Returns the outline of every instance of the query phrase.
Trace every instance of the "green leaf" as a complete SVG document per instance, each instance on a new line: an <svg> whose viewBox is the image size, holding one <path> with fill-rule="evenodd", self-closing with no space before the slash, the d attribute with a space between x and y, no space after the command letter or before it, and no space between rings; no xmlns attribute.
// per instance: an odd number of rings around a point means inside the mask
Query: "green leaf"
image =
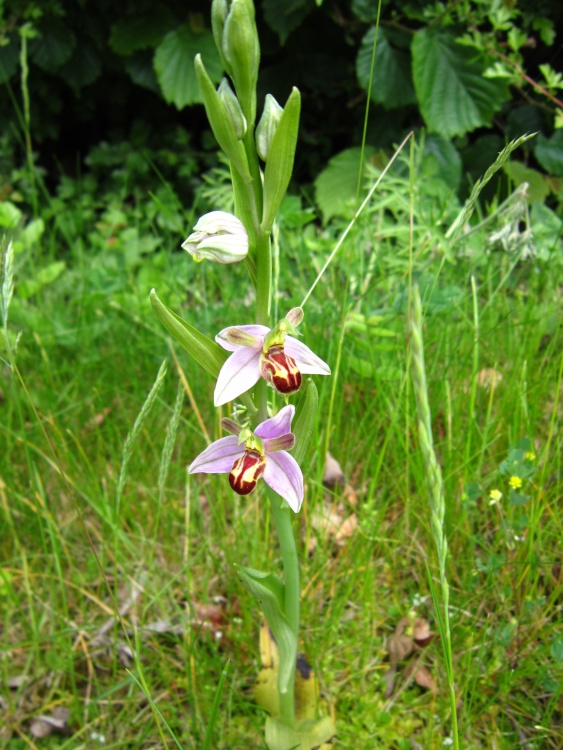
<svg viewBox="0 0 563 750"><path fill-rule="evenodd" d="M16 36L12 36L8 44L0 47L0 84L4 83L9 80L16 71L18 67L19 55L19 47Z"/></svg>
<svg viewBox="0 0 563 750"><path fill-rule="evenodd" d="M415 33L412 46L414 83L421 112L429 129L447 137L464 134L478 127L490 125L492 118L509 96L507 84L499 79L484 79L485 63L483 57L470 48L456 44L454 37L425 28Z"/></svg>
<svg viewBox="0 0 563 750"><path fill-rule="evenodd" d="M69 85L74 91L78 95L81 89L95 81L100 76L102 69L100 57L96 48L92 42L87 39L79 39L75 49L71 57L64 66L60 68L59 74Z"/></svg>
<svg viewBox="0 0 563 750"><path fill-rule="evenodd" d="M167 103L173 103L179 111L186 106L202 101L193 65L194 59L197 54L201 54L205 59L206 66L211 79L216 82L221 78L222 66L214 42L212 34L208 30L197 34L192 31L187 24L167 33L156 49L154 59L154 66L162 93Z"/></svg>
<svg viewBox="0 0 563 750"><path fill-rule="evenodd" d="M526 167L522 162L510 161L504 165L504 171L511 179L516 187L525 182L529 183L528 194L531 202L544 202L549 193L549 186L544 175L536 170Z"/></svg>
<svg viewBox="0 0 563 750"><path fill-rule="evenodd" d="M290 680L294 669L297 656L297 639L284 614L284 584L276 574L264 573L253 569L235 565L237 572L242 583L255 597L258 601L270 628L276 640L279 649L280 659L278 682L280 693L287 692Z"/></svg>
<svg viewBox="0 0 563 750"><path fill-rule="evenodd" d="M284 45L291 32L300 25L305 18L314 7L309 0L284 0L284 3L277 0L262 0L262 8L265 21L278 36L282 45Z"/></svg>
<svg viewBox="0 0 563 750"><path fill-rule="evenodd" d="M371 93L371 99L389 109L416 103L416 96L412 80L410 52L391 45L389 35L379 27L375 56ZM356 72L360 85L367 90L369 84L375 29L372 27L363 38L356 62Z"/></svg>
<svg viewBox="0 0 563 750"><path fill-rule="evenodd" d="M452 143L447 139L437 134L429 134L424 141L423 170L423 174L425 177L430 175L438 177L450 187L453 191L457 191L461 180L462 172L462 162L460 154Z"/></svg>
<svg viewBox="0 0 563 750"><path fill-rule="evenodd" d="M160 42L162 38L170 29L174 28L175 22L175 17L165 5L154 5L141 15L121 17L111 28L109 43L112 50L121 55L129 55L136 51L154 47Z"/></svg>
<svg viewBox="0 0 563 750"><path fill-rule="evenodd" d="M248 184L251 179L247 156L242 142L237 138L232 121L227 115L220 97L207 72L200 55L194 60L194 69L201 92L208 119L214 135L220 147L231 162L240 175L244 183Z"/></svg>
<svg viewBox="0 0 563 750"><path fill-rule="evenodd" d="M296 461L301 464L304 458L314 430L318 405L318 391L313 381L310 377L307 381L298 405L292 431L295 435L296 441L292 454Z"/></svg>
<svg viewBox="0 0 563 750"><path fill-rule="evenodd" d="M65 261L56 261L42 268L36 273L34 277L22 279L18 285L18 296L23 299L27 299L38 292L44 287L52 283L62 274L66 267Z"/></svg>
<svg viewBox="0 0 563 750"><path fill-rule="evenodd" d="M160 95L160 90L154 69L151 52L143 51L134 54L126 58L124 65L125 69L135 84L152 91Z"/></svg>
<svg viewBox="0 0 563 750"><path fill-rule="evenodd" d="M15 204L10 201L5 200L0 202L0 227L11 228L15 228L23 217L23 213Z"/></svg>
<svg viewBox="0 0 563 750"><path fill-rule="evenodd" d="M318 720L307 720L298 725L296 730L271 717L266 717L265 740L269 750L328 750L333 747L331 740L334 736L336 731L332 720L328 717L324 717Z"/></svg>
<svg viewBox="0 0 563 750"><path fill-rule="evenodd" d="M316 201L323 215L323 219L325 223L333 216L345 216L351 213L351 209L356 197L361 152L361 148L352 148L341 152L331 159L326 167L317 177L314 184ZM364 166L374 153L374 149L367 147L364 153L365 160Z"/></svg>
<svg viewBox="0 0 563 750"><path fill-rule="evenodd" d="M31 41L29 46L30 56L37 65L48 72L55 72L68 61L73 52L76 45L76 39L74 33L64 24L56 18L46 18L39 28L39 37Z"/></svg>
<svg viewBox="0 0 563 750"><path fill-rule="evenodd" d="M153 288L150 294L150 300L154 313L162 324L182 347L197 361L200 366L216 378L228 355L218 344L207 337L170 310L162 303Z"/></svg>
<svg viewBox="0 0 563 750"><path fill-rule="evenodd" d="M537 139L534 151L535 156L542 167L549 173L559 177L563 177L563 130L556 130L550 139L540 134Z"/></svg>
<svg viewBox="0 0 563 750"><path fill-rule="evenodd" d="M300 93L294 86L285 106L284 110L272 140L264 172L264 199L263 216L261 225L264 232L269 232L275 219L278 210L283 200L292 175L299 125L301 100Z"/></svg>

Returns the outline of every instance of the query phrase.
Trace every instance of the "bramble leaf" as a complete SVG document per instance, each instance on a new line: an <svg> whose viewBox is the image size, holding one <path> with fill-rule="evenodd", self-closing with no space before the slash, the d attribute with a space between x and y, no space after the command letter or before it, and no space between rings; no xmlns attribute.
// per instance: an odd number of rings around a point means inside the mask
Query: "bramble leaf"
<svg viewBox="0 0 563 750"><path fill-rule="evenodd" d="M208 31L204 31L198 34L194 33L187 24L169 32L155 50L154 66L159 84L163 95L166 101L175 105L179 111L188 105L203 102L194 70L194 59L197 54L201 54L205 61L206 68L212 81L217 82L221 76L222 66L214 42L212 34Z"/></svg>
<svg viewBox="0 0 563 750"><path fill-rule="evenodd" d="M482 126L490 125L492 118L509 96L508 86L505 81L498 79L485 79L483 75L486 65L483 57L472 49L458 45L453 36L426 28L419 31L415 34L412 46L414 83L421 112L429 129L446 137L464 134Z"/></svg>

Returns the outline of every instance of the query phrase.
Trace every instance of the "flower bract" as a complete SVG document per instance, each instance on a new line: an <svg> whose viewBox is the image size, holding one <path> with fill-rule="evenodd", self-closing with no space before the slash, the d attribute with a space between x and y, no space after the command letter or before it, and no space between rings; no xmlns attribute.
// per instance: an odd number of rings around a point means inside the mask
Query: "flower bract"
<svg viewBox="0 0 563 750"><path fill-rule="evenodd" d="M243 260L248 255L248 237L244 226L240 220L233 215L222 211L213 211L200 218L194 227L194 231L182 244L182 248L189 252L197 262L207 259L222 264L229 264Z"/></svg>
<svg viewBox="0 0 563 750"><path fill-rule="evenodd" d="M296 308L274 328L270 329L262 325L246 325L231 327L222 330L216 337L216 341L226 350L232 352L220 371L215 390L214 399L215 405L219 406L233 400L254 386L261 376L279 392L286 395L296 392L300 387L303 374L313 374L330 375L330 367L301 342L286 332L295 330L291 320L300 320L303 312Z"/></svg>
<svg viewBox="0 0 563 750"><path fill-rule="evenodd" d="M291 424L295 411L294 405L287 405L276 416L268 419L257 426L254 432L237 426L229 420L225 420L224 427L239 433L219 439L206 448L189 466L188 473L228 473L230 487L240 495L250 494L255 488L259 479L263 478L266 483L285 500L294 511L298 512L303 501L303 476L300 468L295 460L287 451L295 445L295 437L291 430Z"/></svg>

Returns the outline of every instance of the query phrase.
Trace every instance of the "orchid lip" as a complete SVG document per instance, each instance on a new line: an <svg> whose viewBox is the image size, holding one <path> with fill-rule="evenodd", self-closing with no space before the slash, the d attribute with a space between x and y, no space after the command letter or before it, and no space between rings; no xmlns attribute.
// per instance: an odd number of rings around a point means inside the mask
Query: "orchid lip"
<svg viewBox="0 0 563 750"><path fill-rule="evenodd" d="M248 432L242 445L239 440L245 430L240 428L238 436L234 434L216 441L207 447L192 463L189 468L189 473L225 473L229 475L229 482L233 490L242 495L250 494L254 490L259 479L263 478L266 483L285 500L294 511L298 512L303 501L304 487L301 469L293 457L287 452L295 445L295 436L291 431L291 423L295 413L295 406L289 405L281 409L275 416L265 420L255 428L253 433ZM239 428L232 420L226 420L226 427L234 431Z"/></svg>

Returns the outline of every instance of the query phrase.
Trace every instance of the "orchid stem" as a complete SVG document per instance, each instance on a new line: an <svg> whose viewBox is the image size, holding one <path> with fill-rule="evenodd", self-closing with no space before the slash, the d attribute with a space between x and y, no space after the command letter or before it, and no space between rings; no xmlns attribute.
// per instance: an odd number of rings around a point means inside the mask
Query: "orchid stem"
<svg viewBox="0 0 563 750"><path fill-rule="evenodd" d="M295 635L297 642L299 629L300 605L300 593L299 564L292 524L291 514L287 505L275 492L268 489L267 493L269 497L280 546L284 571L285 591L284 609L286 618ZM282 722L291 727L295 727L295 699L294 692L295 660L292 665L291 679L286 693L280 695L280 712Z"/></svg>

